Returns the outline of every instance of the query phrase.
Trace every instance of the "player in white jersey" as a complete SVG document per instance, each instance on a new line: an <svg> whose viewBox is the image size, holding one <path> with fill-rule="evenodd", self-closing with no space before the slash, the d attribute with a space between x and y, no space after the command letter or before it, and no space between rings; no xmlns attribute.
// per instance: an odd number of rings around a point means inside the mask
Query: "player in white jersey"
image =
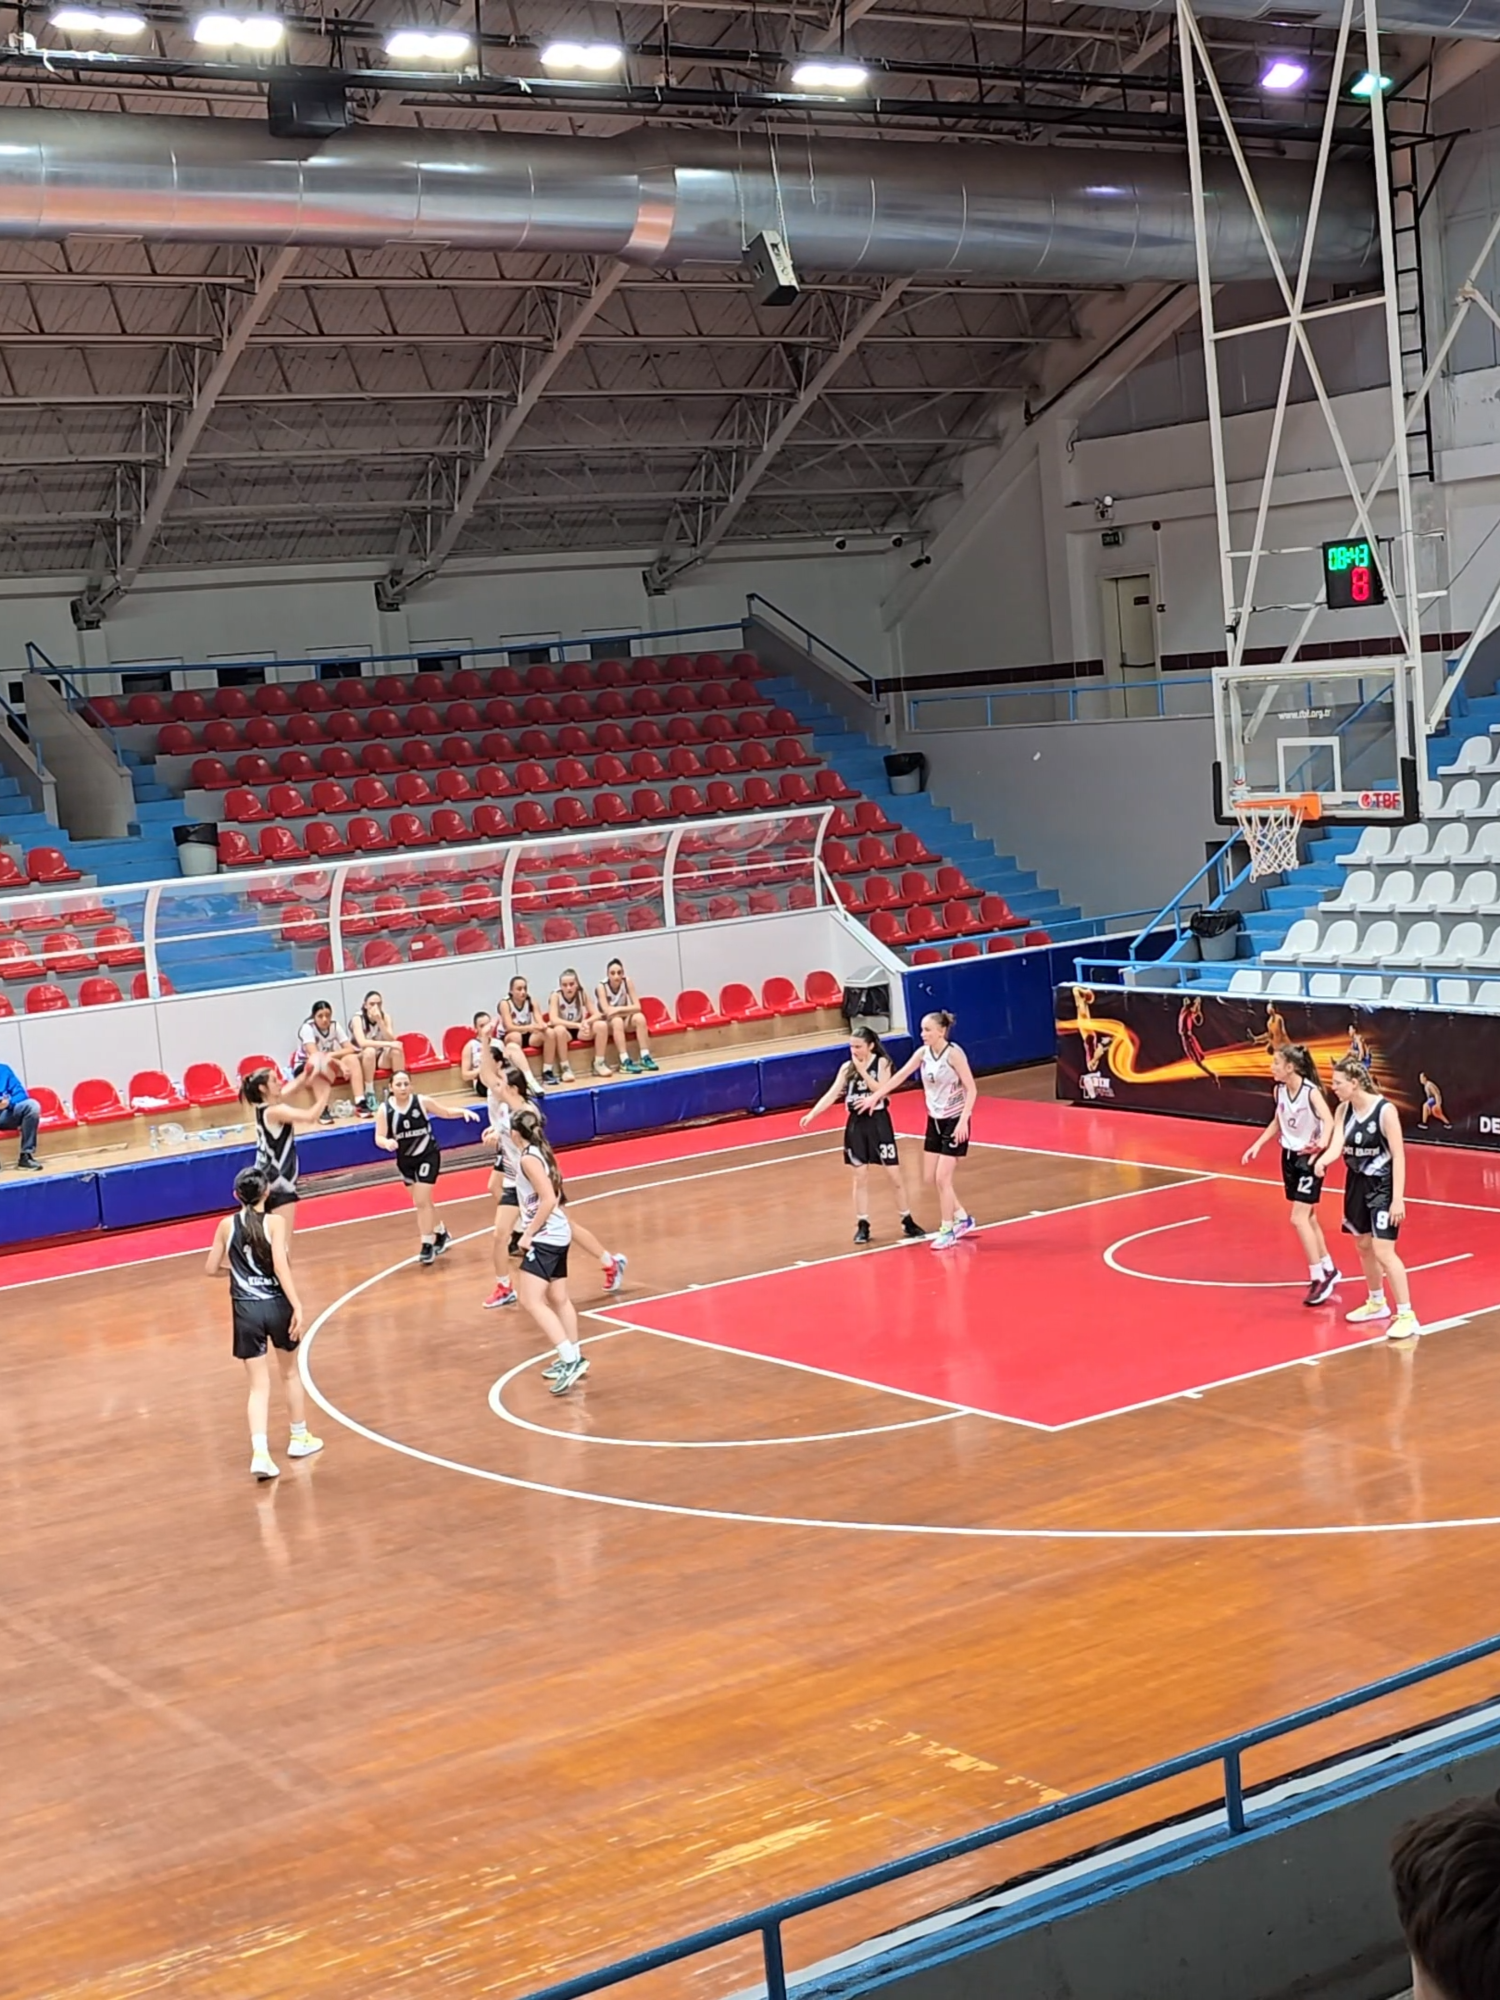
<svg viewBox="0 0 1500 2000"><path fill-rule="evenodd" d="M594 989L598 1009L605 1019L618 1051L621 1069L628 1074L657 1071L658 1066L650 1052L648 1024L637 993L620 959L616 958L609 961L603 982ZM630 1032L636 1034L639 1058L630 1057L628 1039Z"/></svg>
<svg viewBox="0 0 1500 2000"><path fill-rule="evenodd" d="M506 1058L525 1073L530 1081L535 1082L527 1058L527 1048L541 1053L545 1064L548 1059L550 1039L543 1020L542 1011L533 1000L525 977L517 974L511 980L498 1008L499 1035L504 1045ZM544 1080L551 1081L550 1069Z"/></svg>
<svg viewBox="0 0 1500 2000"><path fill-rule="evenodd" d="M1422 1330L1411 1308L1408 1278L1395 1246L1405 1214L1406 1161L1403 1136L1396 1108L1376 1091L1370 1069L1360 1058L1347 1054L1333 1066L1332 1083L1338 1103L1331 1140L1314 1165L1319 1176L1342 1157L1346 1167L1344 1231L1355 1236L1368 1287L1367 1301L1344 1315L1356 1324L1390 1319L1388 1338L1397 1341L1416 1338ZM1388 1285L1395 1302L1394 1317L1385 1292Z"/></svg>
<svg viewBox="0 0 1500 2000"><path fill-rule="evenodd" d="M1309 1284L1303 1303L1311 1308L1331 1302L1341 1277L1328 1249L1317 1213L1324 1182L1313 1166L1330 1141L1335 1120L1319 1084L1317 1067L1306 1046L1292 1044L1273 1050L1270 1065L1274 1086L1274 1112L1271 1121L1243 1155L1243 1161L1250 1164L1273 1138L1280 1139L1284 1187L1291 1221L1308 1262Z"/></svg>
<svg viewBox="0 0 1500 2000"><path fill-rule="evenodd" d="M607 1020L597 1010L575 969L567 968L560 974L558 986L552 993L547 1010L547 1021L553 1043L552 1060L560 1082L571 1082L576 1079L568 1061L571 1041L594 1042L593 1073L597 1078L612 1075L603 1057L609 1032Z"/></svg>
<svg viewBox="0 0 1500 2000"><path fill-rule="evenodd" d="M958 1197L954 1183L957 1162L967 1156L971 1120L978 1093L972 1069L962 1049L948 1038L955 1018L945 1010L924 1015L921 1025L921 1045L901 1068L869 1092L856 1107L862 1115L870 1115L910 1076L920 1071L928 1114L924 1148L924 1177L936 1187L942 1220L940 1229L931 1240L934 1250L947 1249L977 1226Z"/></svg>
<svg viewBox="0 0 1500 2000"><path fill-rule="evenodd" d="M517 1256L522 1227L520 1212L519 1166L522 1147L514 1132L515 1121L521 1112L533 1109L540 1120L542 1114L529 1073L517 1067L497 1042L486 1043L481 1060L481 1075L487 1090L490 1108L489 1135L497 1145L496 1162L488 1183L488 1192L497 1205L494 1218L492 1248L495 1285L483 1303L487 1310L516 1305L519 1296L509 1274L509 1261ZM586 1252L599 1258L606 1292L614 1293L623 1285L628 1261L624 1253L610 1252L584 1225L574 1223L571 1235Z"/></svg>
<svg viewBox="0 0 1500 2000"><path fill-rule="evenodd" d="M588 1374L590 1364L581 1351L577 1315L567 1291L568 1255L573 1233L564 1204L561 1174L545 1137L539 1110L532 1106L513 1114L512 1131L521 1148L518 1166L518 1185L521 1225L518 1246L521 1259L518 1282L522 1304L557 1351L555 1359L546 1371L553 1395L563 1395Z"/></svg>

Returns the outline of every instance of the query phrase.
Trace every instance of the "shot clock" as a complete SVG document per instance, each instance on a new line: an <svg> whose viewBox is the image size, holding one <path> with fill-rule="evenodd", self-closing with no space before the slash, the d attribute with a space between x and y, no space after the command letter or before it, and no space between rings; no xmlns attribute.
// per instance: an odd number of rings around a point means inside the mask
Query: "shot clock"
<svg viewBox="0 0 1500 2000"><path fill-rule="evenodd" d="M1323 543L1323 559L1326 605L1329 610L1366 608L1383 604L1386 600L1383 583L1368 539Z"/></svg>

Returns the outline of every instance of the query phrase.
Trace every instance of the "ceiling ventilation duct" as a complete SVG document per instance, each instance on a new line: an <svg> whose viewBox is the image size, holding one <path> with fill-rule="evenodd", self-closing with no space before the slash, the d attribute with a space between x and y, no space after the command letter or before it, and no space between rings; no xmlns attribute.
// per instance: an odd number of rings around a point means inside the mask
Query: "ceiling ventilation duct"
<svg viewBox="0 0 1500 2000"><path fill-rule="evenodd" d="M882 276L924 274L1069 283L1192 280L1196 271L1185 155L972 143L779 141L774 152L765 136L651 128L607 140L366 126L320 140L276 137L253 121L0 109L0 236L57 239L76 234L222 243L444 246L611 256L642 266L739 265L745 242L765 227L780 227L801 271ZM1312 271L1325 280L1355 280L1377 270L1378 250L1371 181L1359 167L1332 168ZM1231 162L1207 161L1212 272L1221 281L1268 276L1267 259ZM1305 223L1311 166L1274 160L1257 169L1262 196L1282 259L1296 260Z"/></svg>

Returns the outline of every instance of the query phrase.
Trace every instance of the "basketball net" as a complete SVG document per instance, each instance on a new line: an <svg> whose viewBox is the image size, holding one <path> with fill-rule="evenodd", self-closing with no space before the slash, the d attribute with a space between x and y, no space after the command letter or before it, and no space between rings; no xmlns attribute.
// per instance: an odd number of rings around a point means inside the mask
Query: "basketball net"
<svg viewBox="0 0 1500 2000"><path fill-rule="evenodd" d="M1304 821L1318 819L1320 802L1315 793L1292 797L1235 800L1233 809L1249 852L1251 880L1292 870L1299 866L1299 837Z"/></svg>

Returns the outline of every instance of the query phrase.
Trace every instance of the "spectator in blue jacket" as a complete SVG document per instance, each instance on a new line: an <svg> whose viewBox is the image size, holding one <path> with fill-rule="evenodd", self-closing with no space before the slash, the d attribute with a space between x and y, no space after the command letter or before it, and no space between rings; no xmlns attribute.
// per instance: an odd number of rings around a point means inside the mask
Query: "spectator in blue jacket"
<svg viewBox="0 0 1500 2000"><path fill-rule="evenodd" d="M24 1084L12 1068L0 1061L0 1131L20 1130L20 1151L17 1166L23 1170L40 1171L43 1165L36 1156L36 1146L42 1108L28 1093Z"/></svg>

